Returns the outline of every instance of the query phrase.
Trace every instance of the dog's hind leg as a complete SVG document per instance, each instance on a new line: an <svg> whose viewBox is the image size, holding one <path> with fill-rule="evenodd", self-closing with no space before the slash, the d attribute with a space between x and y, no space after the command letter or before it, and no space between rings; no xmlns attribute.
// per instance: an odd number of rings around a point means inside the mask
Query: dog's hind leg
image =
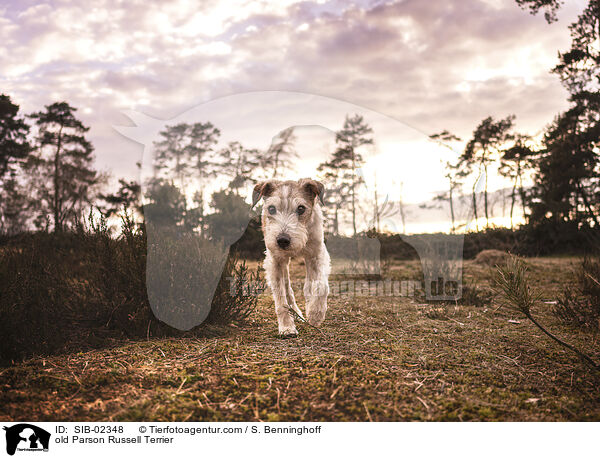
<svg viewBox="0 0 600 458"><path fill-rule="evenodd" d="M287 300L287 291L288 287L287 280L287 261L276 260L267 252L264 264L266 275L266 279L272 292L275 304L275 309L278 321L279 334L284 337L295 337L297 334L293 315L290 310Z"/></svg>
<svg viewBox="0 0 600 458"><path fill-rule="evenodd" d="M329 289L328 278L330 270L330 258L328 253L324 244L316 257L305 256L306 274L306 278L304 288L304 294L306 301L306 312L309 323L315 326L319 326L324 321L327 308L327 297L329 293Z"/></svg>

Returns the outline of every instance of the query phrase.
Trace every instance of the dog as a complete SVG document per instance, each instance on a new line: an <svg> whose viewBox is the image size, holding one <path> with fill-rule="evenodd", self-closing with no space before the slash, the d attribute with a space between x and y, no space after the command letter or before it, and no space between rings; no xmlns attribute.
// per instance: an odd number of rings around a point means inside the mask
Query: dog
<svg viewBox="0 0 600 458"><path fill-rule="evenodd" d="M264 202L261 218L262 227L266 248L264 265L267 282L273 294L280 336L286 338L296 337L298 333L295 324L294 317L295 313L304 321L303 315L296 303L289 276L289 264L292 257L301 256L305 258L306 276L303 290L306 303L307 320L311 325L320 326L324 320L327 308L327 297L329 293L328 278L330 271L330 258L324 242L322 210L324 187L320 182L306 178L295 181L266 180L255 185L253 192L252 207L262 198Z"/></svg>

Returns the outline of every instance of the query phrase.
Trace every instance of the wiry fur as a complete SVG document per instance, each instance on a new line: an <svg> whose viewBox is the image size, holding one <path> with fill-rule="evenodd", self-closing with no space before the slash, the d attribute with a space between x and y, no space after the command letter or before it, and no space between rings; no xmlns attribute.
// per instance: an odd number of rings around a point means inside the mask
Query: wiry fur
<svg viewBox="0 0 600 458"><path fill-rule="evenodd" d="M254 190L253 204L263 197L264 201L262 213L262 226L266 248L266 257L264 263L267 281L273 294L280 335L287 337L297 336L297 332L294 321L294 312L303 318L303 314L297 306L289 278L289 262L292 257L300 256L304 257L306 269L304 291L307 319L310 324L317 326L323 322L327 310L328 278L330 271L330 258L324 243L323 232L323 214L318 200L322 198L323 187L320 183L310 179L302 179L297 181L279 181L271 180L257 184ZM283 235L289 237L289 246L285 249L278 245L277 239ZM298 214L298 208L301 204L306 209L303 214ZM275 214L270 214L269 210L271 206L275 207Z"/></svg>

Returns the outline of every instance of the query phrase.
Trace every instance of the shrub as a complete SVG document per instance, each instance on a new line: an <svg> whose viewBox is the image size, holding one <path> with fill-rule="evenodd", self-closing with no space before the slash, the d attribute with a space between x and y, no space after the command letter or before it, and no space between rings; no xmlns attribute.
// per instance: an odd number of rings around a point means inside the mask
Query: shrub
<svg viewBox="0 0 600 458"><path fill-rule="evenodd" d="M520 257L512 256L507 259L504 265L497 267L494 279L494 284L501 304L521 313L540 330L555 342L575 353L586 364L598 371L600 370L600 365L593 360L590 356L577 348L561 339L552 333L535 318L532 313L532 308L541 298L540 293L530 286L526 265Z"/></svg>
<svg viewBox="0 0 600 458"><path fill-rule="evenodd" d="M226 262L221 279L217 287L213 300L213 305L206 320L207 323L218 324L223 324L232 322L243 321L255 310L257 303L257 298L258 294L262 293L266 287L266 282L260 279L259 270L251 271L247 266L245 261L238 262L238 254L234 253Z"/></svg>
<svg viewBox="0 0 600 458"><path fill-rule="evenodd" d="M55 234L42 233L26 234L11 238L0 249L0 334L3 340L0 350L0 362L6 363L34 355L45 355L70 350L82 350L106 345L115 339L157 336L181 336L200 333L204 324L184 333L157 320L150 307L146 290L146 234L143 226L138 226L125 217L119 237L112 237L105 221L89 222L87 227L80 226L73 231ZM258 281L258 273L250 272L234 253L226 260L207 322L224 324L245 319L256 305L257 295L243 295L242 288L230 295L230 278L235 277L239 282Z"/></svg>
<svg viewBox="0 0 600 458"><path fill-rule="evenodd" d="M583 259L575 273L576 283L575 287L568 287L563 291L562 295L554 309L555 315L563 322L573 326L596 332L600 330L600 258L587 257Z"/></svg>
<svg viewBox="0 0 600 458"><path fill-rule="evenodd" d="M467 305L477 307L486 307L491 305L493 297L492 291L482 288L478 286L474 283L464 284L461 290L461 296L458 303L462 305Z"/></svg>
<svg viewBox="0 0 600 458"><path fill-rule="evenodd" d="M475 263L492 267L505 263L510 255L506 252L494 249L487 249L478 253L474 260Z"/></svg>

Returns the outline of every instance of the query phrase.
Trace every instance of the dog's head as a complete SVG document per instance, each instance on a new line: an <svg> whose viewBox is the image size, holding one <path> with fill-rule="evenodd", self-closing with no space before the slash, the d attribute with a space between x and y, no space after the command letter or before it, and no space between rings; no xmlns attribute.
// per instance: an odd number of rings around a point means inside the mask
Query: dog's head
<svg viewBox="0 0 600 458"><path fill-rule="evenodd" d="M324 186L319 182L311 179L301 179L297 181L282 181L270 180L258 183L254 188L253 197L253 206L262 198L264 202L262 213L262 226L266 246L271 252L284 254L295 255L304 248L315 225L315 218L316 206L323 203Z"/></svg>

